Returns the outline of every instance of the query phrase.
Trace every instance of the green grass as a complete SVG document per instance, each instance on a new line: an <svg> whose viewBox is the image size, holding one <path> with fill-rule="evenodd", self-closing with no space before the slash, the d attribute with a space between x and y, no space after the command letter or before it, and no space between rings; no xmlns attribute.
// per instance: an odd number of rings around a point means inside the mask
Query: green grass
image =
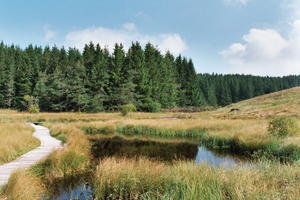
<svg viewBox="0 0 300 200"><path fill-rule="evenodd" d="M258 158L263 157L271 160L276 159L282 162L292 162L296 161L300 159L300 150L298 146L292 145L283 145L281 141L275 138L273 138L266 142L243 142L237 138L214 136L209 135L207 130L203 129L180 130L176 130L156 128L143 126L133 126L121 126L117 127L117 130L120 135L148 135L170 137L189 137L199 144L203 145L209 149L227 151L235 154L254 158Z"/></svg>
<svg viewBox="0 0 300 200"><path fill-rule="evenodd" d="M104 134L110 134L115 132L114 128L110 126L107 126L99 128L94 127L90 126L83 126L82 129L83 132L89 135Z"/></svg>
<svg viewBox="0 0 300 200"><path fill-rule="evenodd" d="M150 135L166 137L184 137L195 138L205 134L207 131L207 130L199 128L199 129L184 130L180 130L164 129L151 127L143 126L138 126L128 125L126 126L119 126L117 127L117 131L119 134L128 135Z"/></svg>
<svg viewBox="0 0 300 200"><path fill-rule="evenodd" d="M144 158L134 159L127 159L107 158L100 161L95 174L94 181L94 186L96 199L174 199L183 200L200 199L209 200L213 199L217 200L222 199L238 200L243 199L298 199L300 192L300 180L297 175L300 171L299 165L295 166L284 165L274 162L273 163L262 161L252 168L236 168L229 170L225 170L221 168L212 168L205 164L197 166L192 163L184 162L178 162L172 165L149 160Z"/></svg>

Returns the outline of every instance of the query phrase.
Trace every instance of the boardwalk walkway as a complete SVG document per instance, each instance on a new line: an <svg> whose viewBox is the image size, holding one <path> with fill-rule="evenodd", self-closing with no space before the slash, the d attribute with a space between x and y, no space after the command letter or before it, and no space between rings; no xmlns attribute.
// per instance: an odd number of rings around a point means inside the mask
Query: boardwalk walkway
<svg viewBox="0 0 300 200"><path fill-rule="evenodd" d="M58 140L50 136L50 132L48 128L30 123L30 125L34 127L35 129L33 136L37 138L41 141L41 146L23 155L17 159L13 161L3 165L0 165L0 187L7 183L8 180L12 172L20 168L27 168L36 163L50 154L53 150L57 149L62 148L62 146L61 141Z"/></svg>

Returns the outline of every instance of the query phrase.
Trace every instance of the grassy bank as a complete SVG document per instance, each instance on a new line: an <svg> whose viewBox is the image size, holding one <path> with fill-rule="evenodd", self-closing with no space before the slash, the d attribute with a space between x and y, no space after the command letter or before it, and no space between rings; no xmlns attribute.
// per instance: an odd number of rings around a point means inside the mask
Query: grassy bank
<svg viewBox="0 0 300 200"><path fill-rule="evenodd" d="M300 169L299 165L282 165L278 163L261 162L254 168L235 168L230 170L226 170L218 168L212 168L204 164L199 166L194 165L193 163L179 162L173 165L168 165L164 163L149 160L144 158L137 159L127 159L107 158L101 160L97 168L94 182L95 186L95 194L98 199L195 199L270 199L297 199L300 194L300 178L299 180Z"/></svg>
<svg viewBox="0 0 300 200"><path fill-rule="evenodd" d="M7 184L2 192L2 198L6 198L14 200L40 200L41 194L48 195L54 192L56 186L65 180L88 173L91 169L90 163L91 161L90 148L90 144L85 134L79 129L75 127L66 125L64 126L52 124L50 127L50 131L54 134L58 134L62 132L66 133L67 143L63 150L58 150L54 152L43 161L42 161L26 171L17 172L11 176ZM22 181L25 184L21 186Z"/></svg>
<svg viewBox="0 0 300 200"><path fill-rule="evenodd" d="M25 124L21 122L14 123L6 122L0 122L0 165L6 163L15 159L21 155L39 146L40 144L39 140L35 138L32 136L33 132L34 129L28 125Z"/></svg>
<svg viewBox="0 0 300 200"><path fill-rule="evenodd" d="M44 184L42 182L39 177L38 177L30 171L20 170L11 175L11 176L8 183L2 192L2 195L0 191L0 199L3 200L35 200L40 199L42 195L46 192L46 188Z"/></svg>
<svg viewBox="0 0 300 200"><path fill-rule="evenodd" d="M280 139L272 137L267 141L249 141L245 142L237 137L224 137L210 135L207 130L201 128L199 129L183 130L165 129L142 126L133 126L129 125L124 127L120 126L117 129L118 133L122 135L152 135L156 136L192 138L196 143L203 145L209 149L227 151L238 155L249 156L254 158L258 158L262 157L267 158L271 160L277 159L284 162L292 162L296 161L300 159L300 149L298 146L290 144L291 145L284 145Z"/></svg>

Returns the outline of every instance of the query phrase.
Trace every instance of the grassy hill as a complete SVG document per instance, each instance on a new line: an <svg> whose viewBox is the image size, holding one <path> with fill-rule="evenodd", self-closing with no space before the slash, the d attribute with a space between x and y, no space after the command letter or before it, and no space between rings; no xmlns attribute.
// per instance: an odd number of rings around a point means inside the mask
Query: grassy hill
<svg viewBox="0 0 300 200"><path fill-rule="evenodd" d="M276 116L281 116L283 115L298 118L300 117L300 87L296 87L289 89L285 90L260 96L243 101L229 105L212 112L211 114L219 118L242 119L267 119L272 118Z"/></svg>

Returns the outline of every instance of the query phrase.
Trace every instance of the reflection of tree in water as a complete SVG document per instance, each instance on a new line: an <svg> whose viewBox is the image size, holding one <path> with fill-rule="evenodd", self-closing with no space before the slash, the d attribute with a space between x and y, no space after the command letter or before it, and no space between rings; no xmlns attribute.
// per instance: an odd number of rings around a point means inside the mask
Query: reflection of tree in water
<svg viewBox="0 0 300 200"><path fill-rule="evenodd" d="M248 160L250 159L245 156L239 155L236 153L234 153L229 150L223 149L218 149L206 148L205 147L206 151L209 151L216 157L222 158L221 157L234 160L236 163L250 161Z"/></svg>
<svg viewBox="0 0 300 200"><path fill-rule="evenodd" d="M117 156L134 157L143 156L160 160L165 161L170 161L179 159L184 160L194 160L197 154L198 150L198 145L186 142L167 142L165 141L161 142L148 140L130 139L126 139L117 136L110 138L92 139L92 153L95 158L101 158L109 156Z"/></svg>

